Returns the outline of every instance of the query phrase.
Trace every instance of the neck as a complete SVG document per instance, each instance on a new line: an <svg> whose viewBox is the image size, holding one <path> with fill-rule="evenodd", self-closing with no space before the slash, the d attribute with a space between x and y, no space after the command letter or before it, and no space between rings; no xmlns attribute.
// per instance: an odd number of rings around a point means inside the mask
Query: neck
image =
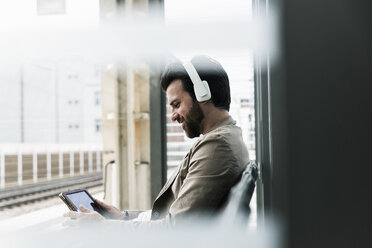
<svg viewBox="0 0 372 248"><path fill-rule="evenodd" d="M218 108L212 107L214 108L207 109L203 109L204 117L204 118L201 124L201 133L204 135L217 123L226 118L229 116L229 112L227 110L223 110Z"/></svg>

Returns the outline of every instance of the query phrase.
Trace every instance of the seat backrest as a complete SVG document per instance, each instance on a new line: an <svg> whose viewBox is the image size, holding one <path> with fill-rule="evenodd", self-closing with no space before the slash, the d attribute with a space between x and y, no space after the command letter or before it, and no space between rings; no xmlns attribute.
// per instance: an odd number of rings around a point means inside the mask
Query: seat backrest
<svg viewBox="0 0 372 248"><path fill-rule="evenodd" d="M227 204L221 215L221 224L229 227L246 225L248 222L248 218L250 213L250 209L249 205L255 188L255 183L257 179L258 175L258 166L254 163L249 163L247 167L243 172L240 180L231 190L228 197Z"/></svg>

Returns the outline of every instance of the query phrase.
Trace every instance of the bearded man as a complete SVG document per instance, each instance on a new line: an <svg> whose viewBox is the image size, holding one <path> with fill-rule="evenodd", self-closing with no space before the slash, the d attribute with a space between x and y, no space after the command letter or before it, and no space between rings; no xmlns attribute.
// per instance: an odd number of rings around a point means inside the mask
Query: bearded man
<svg viewBox="0 0 372 248"><path fill-rule="evenodd" d="M218 62L206 56L197 56L184 65L178 62L168 65L162 76L161 83L163 89L166 93L172 112L171 120L180 123L187 136L193 138L201 136L194 144L178 168L165 184L153 204L150 221L137 221L138 211L121 211L100 201L96 201L108 214L109 218L113 219L122 220L123 225L148 225L152 226L173 225L189 217L208 217L217 213L224 204L230 190L239 180L242 173L249 161L248 152L242 138L241 130L229 114L231 99L228 75ZM97 213L81 207L83 213L71 212L66 215L81 220L104 218Z"/></svg>

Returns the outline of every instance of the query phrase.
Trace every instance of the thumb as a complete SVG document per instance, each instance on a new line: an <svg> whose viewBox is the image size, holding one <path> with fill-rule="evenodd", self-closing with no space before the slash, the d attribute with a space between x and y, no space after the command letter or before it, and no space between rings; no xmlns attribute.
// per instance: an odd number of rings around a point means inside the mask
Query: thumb
<svg viewBox="0 0 372 248"><path fill-rule="evenodd" d="M103 206L101 207L107 208L111 206L102 201L97 199L98 198L94 198L94 199L98 205Z"/></svg>

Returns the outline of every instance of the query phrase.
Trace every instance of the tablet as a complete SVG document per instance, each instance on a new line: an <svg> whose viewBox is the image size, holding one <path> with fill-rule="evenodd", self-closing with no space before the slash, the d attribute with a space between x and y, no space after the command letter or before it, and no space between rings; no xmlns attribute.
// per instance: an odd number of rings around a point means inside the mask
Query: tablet
<svg viewBox="0 0 372 248"><path fill-rule="evenodd" d="M74 211L81 212L79 206L81 205L90 210L96 211L102 215L104 215L104 210L98 205L90 194L86 190L82 189L77 189L71 191L63 192L59 194L59 198L66 204L71 211Z"/></svg>

